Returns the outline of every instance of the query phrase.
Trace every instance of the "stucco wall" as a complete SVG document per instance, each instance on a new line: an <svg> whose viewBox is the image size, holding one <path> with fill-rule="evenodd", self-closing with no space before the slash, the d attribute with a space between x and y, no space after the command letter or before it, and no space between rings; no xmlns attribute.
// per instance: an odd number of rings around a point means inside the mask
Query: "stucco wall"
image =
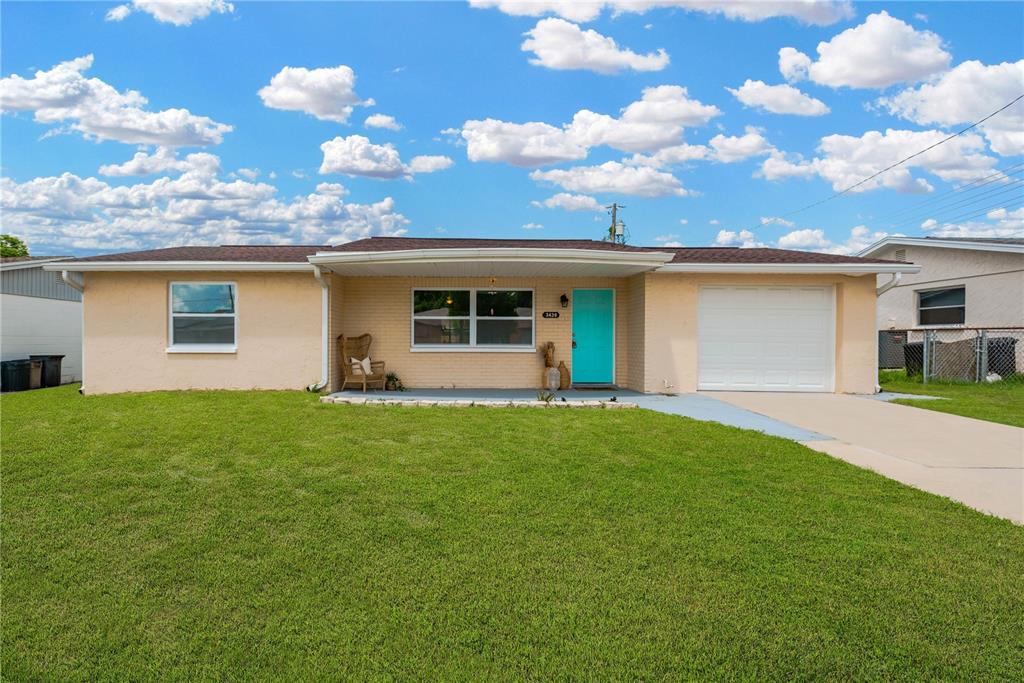
<svg viewBox="0 0 1024 683"><path fill-rule="evenodd" d="M697 343L698 293L700 286L706 284L773 285L834 285L836 289L836 391L842 393L873 393L876 385L875 356L875 279L869 276L857 278L841 276L796 275L758 276L667 274L651 274L646 276L645 302L644 391L651 392L671 391L677 393L696 391L698 374Z"/></svg>
<svg viewBox="0 0 1024 683"><path fill-rule="evenodd" d="M85 367L84 390L88 393L213 388L228 389L300 389L320 380L321 287L310 273L86 273L84 303ZM237 353L168 354L168 286L171 281L236 281L238 302Z"/></svg>
<svg viewBox="0 0 1024 683"><path fill-rule="evenodd" d="M559 297L564 293L572 298L572 288L614 288L616 292L616 381L625 384L628 380L629 340L627 336L630 292L625 279L604 278L584 279L550 278L501 278L492 286L486 278L339 277L343 291L339 332L352 337L367 332L373 335L370 357L387 362L387 370L396 372L407 386L426 388L440 387L519 388L540 386L544 358L538 352L452 351L411 351L411 290L416 287L485 288L489 286L504 288L533 288L535 293L535 341L539 344L548 341L555 342L556 361L565 361L571 372L571 337L572 303L566 310L560 307ZM544 319L541 314L545 311L559 311L558 319Z"/></svg>
<svg viewBox="0 0 1024 683"><path fill-rule="evenodd" d="M61 381L65 383L81 379L82 306L80 302L74 301L9 294L0 294L0 360L23 359L32 354L63 354Z"/></svg>
<svg viewBox="0 0 1024 683"><path fill-rule="evenodd" d="M918 327L918 290L964 285L966 297L965 326L978 327L1024 326L1024 255L999 252L967 250L934 247L890 245L872 256L880 258L894 258L898 248L906 251L906 260L922 266L920 273L903 275L901 283L878 298L878 329L898 329ZM890 281L890 276L879 276L879 284Z"/></svg>

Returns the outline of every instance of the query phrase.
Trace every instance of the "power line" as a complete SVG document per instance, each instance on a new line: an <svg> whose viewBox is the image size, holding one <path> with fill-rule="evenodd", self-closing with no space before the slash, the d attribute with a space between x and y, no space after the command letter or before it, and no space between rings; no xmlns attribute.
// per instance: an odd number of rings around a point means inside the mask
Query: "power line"
<svg viewBox="0 0 1024 683"><path fill-rule="evenodd" d="M983 188L994 183L998 183L1005 180L1011 183L1020 182L1012 177L1024 173L1024 162L1020 162L989 175L983 176L963 185L928 198L920 202L894 210L875 219L879 223L893 220L898 216L914 211L922 207L929 206L933 207L944 204L949 200L958 198L965 195L979 196L975 193ZM991 190L986 190L984 194Z"/></svg>
<svg viewBox="0 0 1024 683"><path fill-rule="evenodd" d="M1024 181L1015 181L1013 184L992 189L976 195L972 195L941 207L930 207L925 211L912 214L897 221L888 223L889 228L895 228L916 222L924 218L930 218L939 213L976 204L980 202L990 202L1009 193L1016 193L1019 198L1023 197L1021 186L1024 185ZM998 204L1016 200L1012 196L1006 199L999 199Z"/></svg>
<svg viewBox="0 0 1024 683"><path fill-rule="evenodd" d="M1024 98L1024 93L1013 100L990 114L941 140L884 168L861 180L823 199L782 215L780 218L787 218L835 199L845 194L891 170L969 131L1002 112L1018 102Z"/></svg>

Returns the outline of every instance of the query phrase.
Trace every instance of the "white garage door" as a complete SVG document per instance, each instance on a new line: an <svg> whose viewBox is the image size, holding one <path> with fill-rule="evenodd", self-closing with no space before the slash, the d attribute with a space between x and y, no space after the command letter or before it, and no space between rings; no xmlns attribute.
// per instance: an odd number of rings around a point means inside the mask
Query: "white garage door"
<svg viewBox="0 0 1024 683"><path fill-rule="evenodd" d="M705 286L700 288L698 331L698 388L704 390L783 391L832 391L834 386L834 295L832 286L809 287L761 286Z"/></svg>

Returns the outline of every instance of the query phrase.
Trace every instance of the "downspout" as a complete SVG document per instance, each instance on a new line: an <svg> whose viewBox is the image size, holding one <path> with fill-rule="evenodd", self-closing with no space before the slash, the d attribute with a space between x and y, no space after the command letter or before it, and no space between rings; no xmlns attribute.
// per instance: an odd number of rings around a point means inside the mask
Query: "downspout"
<svg viewBox="0 0 1024 683"><path fill-rule="evenodd" d="M322 270L319 266L313 265L314 276L320 284L322 290L321 311L322 326L321 333L321 380L316 384L310 385L307 390L313 392L318 392L324 389L329 384L329 351L330 347L329 330L329 285Z"/></svg>
<svg viewBox="0 0 1024 683"><path fill-rule="evenodd" d="M876 287L876 328L878 319L877 308L878 297L897 286L901 280L902 276L902 272L896 272L892 274L891 280L880 287ZM881 392L881 386L877 381L879 358L879 343L877 337L874 344L875 370L876 377L875 392L876 394Z"/></svg>
<svg viewBox="0 0 1024 683"><path fill-rule="evenodd" d="M69 270L62 270L60 275L62 281L70 287L76 290L82 295L81 310L81 348L80 353L81 373L82 375L79 393L85 395L85 367L86 363L85 344L85 313L84 290L84 280L80 282L74 279Z"/></svg>

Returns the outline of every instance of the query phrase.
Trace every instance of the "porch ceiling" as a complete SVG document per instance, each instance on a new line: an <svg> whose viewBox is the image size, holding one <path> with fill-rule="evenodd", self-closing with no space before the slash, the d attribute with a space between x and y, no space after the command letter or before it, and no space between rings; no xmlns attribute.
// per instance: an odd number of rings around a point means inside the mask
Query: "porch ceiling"
<svg viewBox="0 0 1024 683"><path fill-rule="evenodd" d="M381 252L321 252L309 258L310 263L341 275L353 276L517 277L625 277L657 268L672 259L673 254L658 252L623 252L574 249L493 249L434 249Z"/></svg>

